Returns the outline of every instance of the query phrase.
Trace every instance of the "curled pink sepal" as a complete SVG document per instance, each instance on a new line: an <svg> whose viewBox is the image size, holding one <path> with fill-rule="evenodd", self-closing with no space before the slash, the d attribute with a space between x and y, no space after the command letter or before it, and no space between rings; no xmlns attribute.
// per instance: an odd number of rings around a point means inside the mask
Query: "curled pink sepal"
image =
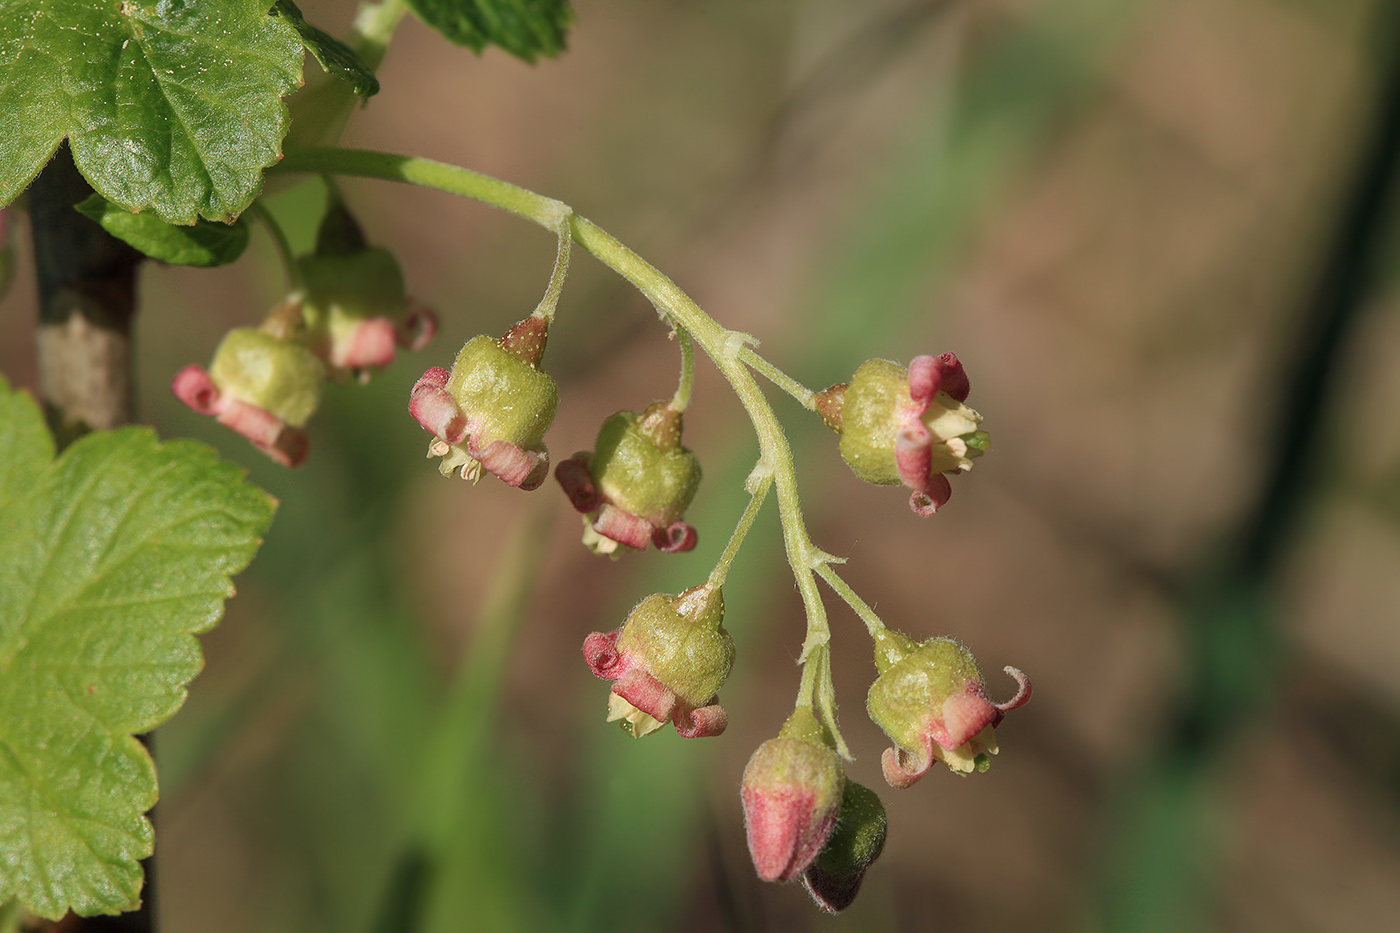
<svg viewBox="0 0 1400 933"><path fill-rule="evenodd" d="M592 524L592 529L602 536L623 545L636 549L645 549L652 538L652 526L644 519L634 515L605 502L599 508Z"/></svg>
<svg viewBox="0 0 1400 933"><path fill-rule="evenodd" d="M580 452L558 464L555 469L555 475L574 509L582 514L596 511L602 504L603 500L588 471L590 453Z"/></svg>
<svg viewBox="0 0 1400 933"><path fill-rule="evenodd" d="M698 540L698 533L692 525L682 521L678 521L665 528L656 528L652 531L651 538L653 544L661 551L665 553L677 553L691 550L695 547Z"/></svg>
<svg viewBox="0 0 1400 933"><path fill-rule="evenodd" d="M439 324L436 314L428 307L415 301L410 303L404 315L394 328L394 338L397 345L406 349L414 351L422 349L437 333Z"/></svg>
<svg viewBox="0 0 1400 933"><path fill-rule="evenodd" d="M965 402L970 392L970 383L962 364L953 353L949 352L936 357L924 354L913 359L909 368L909 386L911 398L926 405L939 390L945 392L957 402Z"/></svg>
<svg viewBox="0 0 1400 933"><path fill-rule="evenodd" d="M189 365L178 373L172 384L172 390L179 399L199 414L215 417L220 423L242 435L277 463L292 468L302 465L309 451L309 441L305 433L259 407L222 393L205 370L197 365Z"/></svg>
<svg viewBox="0 0 1400 933"><path fill-rule="evenodd" d="M467 421L446 387L450 374L448 370L438 367L427 369L411 389L409 412L421 426L440 440L450 445L460 443L467 434Z"/></svg>
<svg viewBox="0 0 1400 933"><path fill-rule="evenodd" d="M530 491L541 485L548 474L548 456L542 452L528 451L506 441L496 440L480 449L476 448L468 437L467 451L472 457L480 462L485 469L495 475L508 485Z"/></svg>

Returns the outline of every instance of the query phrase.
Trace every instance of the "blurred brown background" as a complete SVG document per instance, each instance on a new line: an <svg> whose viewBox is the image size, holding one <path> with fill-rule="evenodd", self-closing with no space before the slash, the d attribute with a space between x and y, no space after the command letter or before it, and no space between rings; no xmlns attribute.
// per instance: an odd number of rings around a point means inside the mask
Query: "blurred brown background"
<svg viewBox="0 0 1400 933"><path fill-rule="evenodd" d="M818 545L850 560L841 572L890 624L917 637L952 634L973 648L997 697L1014 689L996 670L1013 663L1031 675L1037 695L998 730L1003 751L986 775L933 774L908 791L890 792L878 775L883 738L862 713L872 669L865 632L839 600L829 600L852 778L884 791L891 836L855 907L835 921L817 914L800 889L761 885L747 863L737 785L746 757L783 722L795 694L803 623L769 506L726 591L739 662L722 695L732 725L721 739L686 743L669 732L637 744L603 722L605 688L580 663L584 636L615 627L636 599L703 579L738 516L756 445L729 390L704 361L686 433L708 476L690 516L702 533L695 553L601 561L578 546L579 521L552 483L534 495L439 478L402 406L414 378L477 332L500 333L538 301L554 250L549 234L479 205L376 182L343 183L372 240L396 250L414 293L440 310L440 341L359 388L337 389L312 429L312 461L298 474L279 473L242 442L178 409L165 388L180 365L206 361L223 330L258 319L284 287L265 236L240 264L214 272L147 267L138 337L142 414L164 435L194 434L246 465L284 502L266 547L207 646L209 667L162 741L161 906L167 931L440 929L1039 930L1082 929L1318 931L1389 928L1400 906L1400 368L1391 240L1342 343L1307 445L1287 453L1309 469L1274 562L1244 597L1241 660L1222 663L1251 702L1217 709L1202 746L1179 740L1179 717L1201 682L1199 646L1230 621L1231 568L1277 454L1279 416L1319 374L1295 356L1378 121L1397 101L1384 76L1400 39L1386 3L1294 0L583 2L564 57L528 66L495 51L477 58L406 20L380 73L384 89L352 123L345 142L461 163L566 201L663 270L722 323L757 336L767 357L813 388L844 380L863 359L957 351L994 445L933 520L911 517L901 491L862 486L841 463L829 432L779 392L770 396L792 430L809 524ZM545 359L564 395L549 443L556 459L589 445L602 417L670 395L677 357L649 306L608 270L579 252ZM33 282L23 270L0 312L0 372L32 389ZM303 244L314 224L315 184L274 195ZM456 810L425 813L424 774L461 778ZM305 0L308 19L342 33L352 5ZM510 569L515 540L537 561L533 583Z"/></svg>

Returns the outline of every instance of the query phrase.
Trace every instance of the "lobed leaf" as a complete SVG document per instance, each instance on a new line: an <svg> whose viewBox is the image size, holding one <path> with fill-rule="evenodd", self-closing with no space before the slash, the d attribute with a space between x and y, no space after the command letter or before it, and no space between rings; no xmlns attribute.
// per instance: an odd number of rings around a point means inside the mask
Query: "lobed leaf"
<svg viewBox="0 0 1400 933"><path fill-rule="evenodd" d="M86 435L53 460L53 444L34 402L0 381L0 904L16 898L34 913L54 920L70 910L83 915L120 912L137 906L142 882L139 861L152 852L152 827L144 815L158 798L153 761L133 734L150 730L176 712L203 660L194 634L214 626L232 589L230 578L249 563L271 518L275 502L207 448L191 442L159 443L149 429L129 428Z"/></svg>
<svg viewBox="0 0 1400 933"><path fill-rule="evenodd" d="M135 214L113 204L101 195L95 193L74 207L80 212L97 222L110 234L152 258L169 264L202 267L213 267L233 262L242 254L248 243L248 229L242 218L223 224L200 219L190 226L170 224L151 213Z"/></svg>
<svg viewBox="0 0 1400 933"><path fill-rule="evenodd" d="M356 95L365 99L379 93L380 85L373 72L353 49L307 21L293 0L277 0L271 9L273 14L285 18L296 30L306 50L312 54L324 71L348 83Z"/></svg>
<svg viewBox="0 0 1400 933"><path fill-rule="evenodd" d="M151 210L170 223L190 224L199 216L227 221L243 211L259 190L262 169L278 160L288 118L281 97L301 84L302 46L293 27L281 18L268 16L268 0L5 0L0 5L0 163L0 206L8 203L26 187L66 137L78 168L95 190L132 212Z"/></svg>
<svg viewBox="0 0 1400 933"><path fill-rule="evenodd" d="M409 5L424 22L454 43L468 47L479 53L489 45L495 45L523 60L533 62L538 56L554 57L564 50L566 31L573 21L574 14L567 0L408 0Z"/></svg>

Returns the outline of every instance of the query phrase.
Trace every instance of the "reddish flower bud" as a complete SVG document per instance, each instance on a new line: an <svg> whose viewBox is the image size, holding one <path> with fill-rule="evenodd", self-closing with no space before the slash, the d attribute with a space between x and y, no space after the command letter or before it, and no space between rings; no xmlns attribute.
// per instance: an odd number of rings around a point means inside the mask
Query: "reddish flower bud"
<svg viewBox="0 0 1400 933"><path fill-rule="evenodd" d="M989 756L998 752L994 731L1006 713L1025 704L1031 698L1031 683L1021 671L1008 666L1005 670L1020 686L1013 699L995 704L986 698L984 681L969 650L949 638L934 638L918 645L899 633L885 633L877 646L876 663L880 673L870 689L866 703L870 717L891 739L895 745L885 752L882 761L885 777L894 788L908 787L925 775L935 761L942 761L956 773L986 770L990 763Z"/></svg>
<svg viewBox="0 0 1400 933"><path fill-rule="evenodd" d="M848 780L845 785L837 825L819 854L803 875L804 885L819 906L828 913L837 913L849 906L857 896L866 871L882 852L887 832L887 821L884 807L876 794L864 786Z"/></svg>
<svg viewBox="0 0 1400 933"><path fill-rule="evenodd" d="M745 770L741 790L750 853L758 875L767 882L787 882L799 878L822 850L837 821L845 779L839 756L827 742L810 708L798 707L776 738L764 742L752 755Z"/></svg>
<svg viewBox="0 0 1400 933"><path fill-rule="evenodd" d="M698 487L702 471L696 457L680 443L682 415L665 402L657 402L640 415L629 411L617 412L603 423L593 452L580 452L559 464L554 474L577 511L584 513L584 543L597 553L610 555L620 545L643 550L650 543L667 552L691 550L698 539L694 527L681 520Z"/></svg>
<svg viewBox="0 0 1400 933"><path fill-rule="evenodd" d="M633 609L622 627L609 633L592 633L582 646L587 664L597 677L615 681L610 694L608 722L622 720L625 729L638 738L672 722L683 737L716 736L724 731L728 719L716 696L732 666L735 654L733 642L723 626L723 600L720 591L703 585L674 596L658 594L647 597Z"/></svg>
<svg viewBox="0 0 1400 933"><path fill-rule="evenodd" d="M302 427L318 405L325 374L323 363L299 344L283 340L264 330L242 328L229 331L216 351L209 372L194 364L179 372L171 387L178 398L200 414L208 415L248 438L256 447L284 466L295 467L305 460L309 445Z"/></svg>
<svg viewBox="0 0 1400 933"><path fill-rule="evenodd" d="M559 395L554 381L536 367L536 360L525 360L498 341L482 335L468 341L457 356L451 372L437 367L427 370L412 389L408 410L424 429L435 435L427 455L443 457L439 469L445 477L459 470L462 477L477 482L485 469L509 485L529 490L538 487L548 474L548 455L542 437L554 418ZM532 317L513 328L512 335L529 325L538 330L537 345L542 348L545 322Z"/></svg>
<svg viewBox="0 0 1400 933"><path fill-rule="evenodd" d="M843 458L859 477L877 485L903 484L911 489L910 507L917 515L930 516L951 497L951 486L945 474L967 471L987 447L987 434L976 429L983 417L963 404L971 388L966 373L953 353L916 357L907 370L887 360L869 360L858 369L849 384L835 385L816 396L817 409L826 424L841 434L840 448Z"/></svg>

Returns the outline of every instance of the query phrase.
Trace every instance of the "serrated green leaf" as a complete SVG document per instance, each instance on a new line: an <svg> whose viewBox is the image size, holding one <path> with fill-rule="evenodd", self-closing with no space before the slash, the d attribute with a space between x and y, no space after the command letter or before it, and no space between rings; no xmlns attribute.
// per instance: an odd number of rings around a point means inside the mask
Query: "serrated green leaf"
<svg viewBox="0 0 1400 933"><path fill-rule="evenodd" d="M241 213L260 189L262 169L278 160L288 121L282 97L301 83L302 47L294 30L284 19L268 16L268 0L5 0L0 3L0 159L0 205L9 203L36 175L66 136L78 168L95 190L133 212L152 210L171 223L190 224L199 216L225 221Z"/></svg>
<svg viewBox="0 0 1400 933"><path fill-rule="evenodd" d="M131 910L138 902L142 878L139 860L152 852L152 827L144 815L158 797L154 765L134 734L150 730L174 713L203 662L195 634L215 625L233 588L229 579L250 561L272 516L274 501L206 447L183 441L160 444L149 429L129 428L86 435L57 457L33 401L0 385L0 718L0 904L16 897L35 914L55 919L69 910L85 915Z"/></svg>
<svg viewBox="0 0 1400 933"><path fill-rule="evenodd" d="M533 62L539 56L554 57L565 48L565 35L575 16L567 0L408 0L409 5L422 20L454 43L468 47L479 53L488 45L495 45L523 60Z"/></svg>
<svg viewBox="0 0 1400 933"><path fill-rule="evenodd" d="M356 95L366 99L379 93L380 85L374 74L353 49L306 21L300 10L292 0L277 0L272 9L273 14L283 17L295 28L306 50L312 54L324 71L348 83Z"/></svg>
<svg viewBox="0 0 1400 933"><path fill-rule="evenodd" d="M97 222L110 234L152 258L169 264L202 267L213 267L233 262L244 252L249 238L247 226L241 218L227 224L200 219L190 226L170 224L151 213L134 214L112 203L100 194L94 193L74 208Z"/></svg>

